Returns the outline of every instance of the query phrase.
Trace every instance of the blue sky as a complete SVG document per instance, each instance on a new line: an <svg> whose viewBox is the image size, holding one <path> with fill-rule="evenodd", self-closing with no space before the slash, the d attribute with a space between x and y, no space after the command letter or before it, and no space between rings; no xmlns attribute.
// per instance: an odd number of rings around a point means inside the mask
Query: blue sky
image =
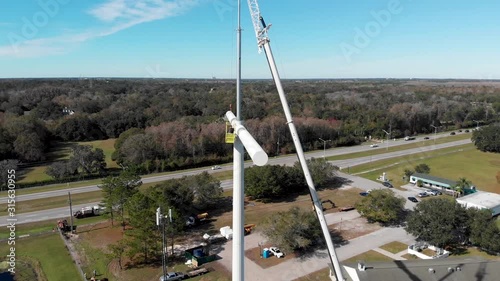
<svg viewBox="0 0 500 281"><path fill-rule="evenodd" d="M5 0L0 11L0 77L116 77L217 78L236 78L236 0L99 0L91 1L69 0ZM500 1L494 0L475 1L455 0L340 0L290 1L260 0L259 4L263 18L272 25L269 34L276 61L282 78L451 78L500 79ZM264 53L259 55L246 1L242 0L242 72L243 78L271 78Z"/></svg>

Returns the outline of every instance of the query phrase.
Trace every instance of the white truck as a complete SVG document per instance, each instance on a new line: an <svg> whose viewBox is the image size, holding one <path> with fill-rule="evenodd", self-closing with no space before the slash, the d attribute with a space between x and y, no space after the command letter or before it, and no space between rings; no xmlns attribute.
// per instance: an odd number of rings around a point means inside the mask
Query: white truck
<svg viewBox="0 0 500 281"><path fill-rule="evenodd" d="M220 227L220 232L222 236L224 236L227 240L231 240L233 236L233 231L229 226L225 226L221 228Z"/></svg>
<svg viewBox="0 0 500 281"><path fill-rule="evenodd" d="M103 208L99 206L86 206L88 207L84 207L80 210L77 211L72 215L76 218L83 218L88 217L101 215L104 209L105 208Z"/></svg>

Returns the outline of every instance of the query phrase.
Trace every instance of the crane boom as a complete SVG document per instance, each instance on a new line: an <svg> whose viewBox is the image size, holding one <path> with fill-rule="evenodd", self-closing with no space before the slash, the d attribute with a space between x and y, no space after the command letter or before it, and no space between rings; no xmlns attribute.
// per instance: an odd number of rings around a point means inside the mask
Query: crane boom
<svg viewBox="0 0 500 281"><path fill-rule="evenodd" d="M261 16L259 7L258 2L257 0L247 0L250 12L251 17L255 32L259 50L260 54L262 50L262 46L267 42L269 42L269 40L267 32L271 25L267 26L266 25L262 17Z"/></svg>
<svg viewBox="0 0 500 281"><path fill-rule="evenodd" d="M335 250L324 214L322 205L317 193L307 164L299 137L295 127L286 97L282 86L281 81L272 52L268 35L268 30L271 25L267 26L261 15L257 0L247 0L255 32L259 50L259 54L264 49L269 66L279 94L280 100L282 104L287 122L297 153L298 158L304 174L310 193L315 208L314 208L321 226L322 230L327 246L331 262L334 268L335 274L338 281L344 281L342 271Z"/></svg>

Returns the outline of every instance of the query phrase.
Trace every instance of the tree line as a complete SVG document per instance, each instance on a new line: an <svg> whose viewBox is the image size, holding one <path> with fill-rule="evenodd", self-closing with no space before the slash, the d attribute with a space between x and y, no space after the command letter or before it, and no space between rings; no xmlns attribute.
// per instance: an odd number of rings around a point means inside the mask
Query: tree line
<svg viewBox="0 0 500 281"><path fill-rule="evenodd" d="M87 141L118 137L129 129L136 128L144 131L147 136L135 137L137 143L144 137L147 145L152 146L152 138L161 149L159 158L170 159L180 165L188 165L197 161L201 158L223 160L230 149L223 145L224 126L223 115L234 103L234 81L144 79L15 79L0 81L0 159L17 159L25 163L43 161L47 158L47 151L53 141ZM363 141L366 137L385 138L384 130L391 129L391 137L433 132L432 126L451 127L475 126L478 119L483 125L497 120L500 109L500 87L472 82L454 86L443 83L412 83L403 80L315 81L283 81L295 120L305 150L323 148L318 138L333 140L327 146L353 145ZM284 120L279 99L272 81L244 81L243 116L249 129L270 156L293 151L293 144ZM139 154L123 157L135 161Z"/></svg>

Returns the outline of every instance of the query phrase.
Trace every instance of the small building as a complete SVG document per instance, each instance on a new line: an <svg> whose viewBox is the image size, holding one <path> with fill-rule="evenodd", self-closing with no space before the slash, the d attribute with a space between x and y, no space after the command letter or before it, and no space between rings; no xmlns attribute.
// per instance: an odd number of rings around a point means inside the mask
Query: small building
<svg viewBox="0 0 500 281"><path fill-rule="evenodd" d="M418 173L414 173L414 174L410 176L410 183L416 184L419 180L422 181L423 185L427 187L450 189L453 189L456 184L456 181L454 181L426 174Z"/></svg>
<svg viewBox="0 0 500 281"><path fill-rule="evenodd" d="M417 260L396 260L388 262L383 262L361 263L344 266L351 280L364 281L414 281L419 280L462 281L480 280L485 281L497 281L500 274L500 261L491 261L468 258L466 259L439 259Z"/></svg>
<svg viewBox="0 0 500 281"><path fill-rule="evenodd" d="M205 244L206 245L201 245L193 248L187 249L185 250L184 254L186 259L191 261L191 264L195 267L197 267L203 264L213 261L217 259L217 255L210 255L209 252L209 247Z"/></svg>
<svg viewBox="0 0 500 281"><path fill-rule="evenodd" d="M480 191L476 192L456 199L457 202L467 208L489 209L493 216L500 215L500 194L488 192Z"/></svg>
<svg viewBox="0 0 500 281"><path fill-rule="evenodd" d="M62 111L64 115L73 115L75 114L74 110L70 109L66 107L62 110Z"/></svg>

